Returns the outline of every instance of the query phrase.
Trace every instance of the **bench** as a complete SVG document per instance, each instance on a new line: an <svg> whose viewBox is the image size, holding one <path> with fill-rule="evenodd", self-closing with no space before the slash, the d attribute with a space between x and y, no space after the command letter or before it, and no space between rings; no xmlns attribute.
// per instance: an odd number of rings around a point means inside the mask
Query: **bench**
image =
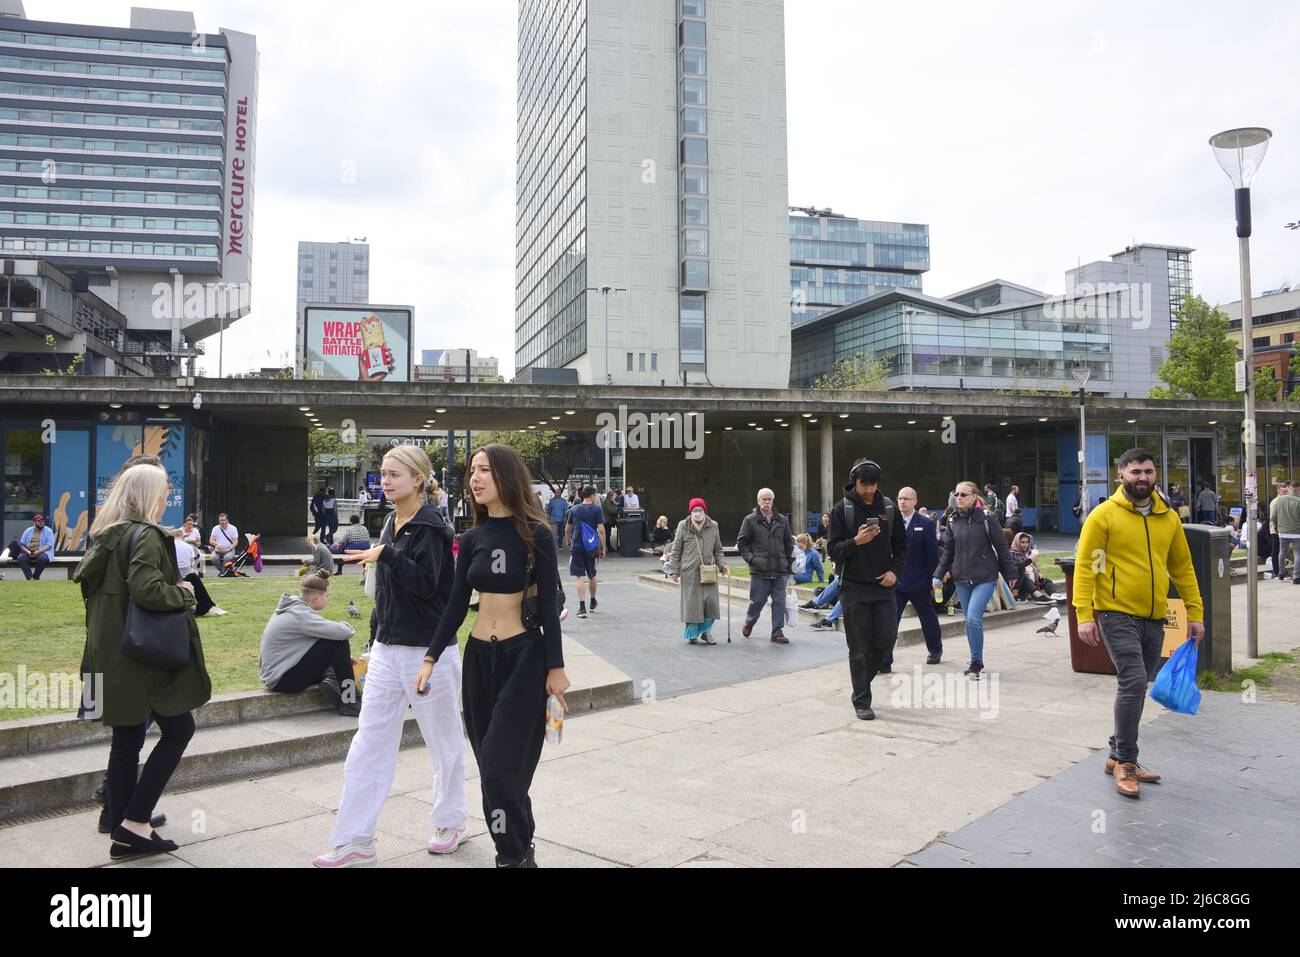
<svg viewBox="0 0 1300 957"><path fill-rule="evenodd" d="M59 556L55 555L42 572L42 579L53 571L62 571L66 580L70 580L73 571L79 564L81 559L80 555L66 556ZM0 572L11 570L18 576L22 577L22 572L17 560L8 558L6 550L4 558L0 559Z"/></svg>

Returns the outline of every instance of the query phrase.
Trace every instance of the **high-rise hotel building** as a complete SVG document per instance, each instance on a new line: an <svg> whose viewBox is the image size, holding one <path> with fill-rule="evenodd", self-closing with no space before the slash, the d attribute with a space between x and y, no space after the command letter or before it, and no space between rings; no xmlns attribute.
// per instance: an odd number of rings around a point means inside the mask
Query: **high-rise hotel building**
<svg viewBox="0 0 1300 957"><path fill-rule="evenodd" d="M53 360L45 337L55 336L54 356L84 355L81 372L172 375L197 354L197 344L249 310L257 106L257 50L254 36L229 30L200 34L188 12L132 8L129 28L27 20L21 0L0 0L0 262L5 263L0 288L0 371L32 372Z"/></svg>
<svg viewBox="0 0 1300 957"><path fill-rule="evenodd" d="M581 382L641 384L678 383L743 387L788 386L791 325L783 0L520 0L518 26L516 369L575 367Z"/></svg>

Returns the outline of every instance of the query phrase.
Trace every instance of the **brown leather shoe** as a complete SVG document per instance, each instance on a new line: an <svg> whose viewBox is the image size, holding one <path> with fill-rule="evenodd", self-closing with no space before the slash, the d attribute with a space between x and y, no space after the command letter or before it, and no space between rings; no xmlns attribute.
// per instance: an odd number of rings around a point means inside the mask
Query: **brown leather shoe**
<svg viewBox="0 0 1300 957"><path fill-rule="evenodd" d="M1115 776L1115 783L1118 793L1126 797L1139 798L1139 787L1136 763L1122 763L1117 765Z"/></svg>
<svg viewBox="0 0 1300 957"><path fill-rule="evenodd" d="M1144 768L1140 764L1136 764L1136 777L1139 783L1159 783L1161 779L1161 775ZM1108 758L1105 767L1105 773L1113 775L1116 766L1118 762L1113 758Z"/></svg>

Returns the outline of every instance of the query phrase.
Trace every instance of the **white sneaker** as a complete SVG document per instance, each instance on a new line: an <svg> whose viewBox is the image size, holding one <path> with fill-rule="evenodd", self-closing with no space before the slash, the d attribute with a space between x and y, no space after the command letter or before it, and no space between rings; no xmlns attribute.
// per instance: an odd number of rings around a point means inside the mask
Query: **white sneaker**
<svg viewBox="0 0 1300 957"><path fill-rule="evenodd" d="M377 858L374 840L367 844L360 844L350 843L333 849L328 853L318 856L314 860L314 866L321 868L341 868L351 866L362 866L374 864Z"/></svg>
<svg viewBox="0 0 1300 957"><path fill-rule="evenodd" d="M220 617L228 615L230 613L218 606L214 606L209 611L205 617Z"/></svg>
<svg viewBox="0 0 1300 957"><path fill-rule="evenodd" d="M433 835L427 843L427 849L430 854L447 854L455 851L463 839L467 831L467 826L462 824L453 828L436 828Z"/></svg>

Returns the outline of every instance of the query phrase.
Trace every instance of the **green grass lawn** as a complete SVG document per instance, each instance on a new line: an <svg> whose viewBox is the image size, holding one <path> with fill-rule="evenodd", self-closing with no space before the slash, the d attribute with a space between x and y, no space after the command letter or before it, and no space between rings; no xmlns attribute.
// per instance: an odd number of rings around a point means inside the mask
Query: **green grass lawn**
<svg viewBox="0 0 1300 957"><path fill-rule="evenodd" d="M59 580L26 581L7 578L0 582L0 609L6 626L0 630L0 674L15 674L21 664L29 674L78 673L85 638L84 611L78 584ZM232 579L216 579L208 575L203 580L214 601L231 614L218 618L205 617L198 620L214 694L262 689L258 661L261 632L284 592L297 593L298 579L288 577ZM354 656L361 653L369 639L369 618L374 603L366 597L358 573L332 579L331 601L322 614L327 618L346 621L348 599L355 601L362 618L350 622L358 632L351 645ZM50 711L0 707L0 721L32 716ZM457 634L462 650L476 615L471 611Z"/></svg>

